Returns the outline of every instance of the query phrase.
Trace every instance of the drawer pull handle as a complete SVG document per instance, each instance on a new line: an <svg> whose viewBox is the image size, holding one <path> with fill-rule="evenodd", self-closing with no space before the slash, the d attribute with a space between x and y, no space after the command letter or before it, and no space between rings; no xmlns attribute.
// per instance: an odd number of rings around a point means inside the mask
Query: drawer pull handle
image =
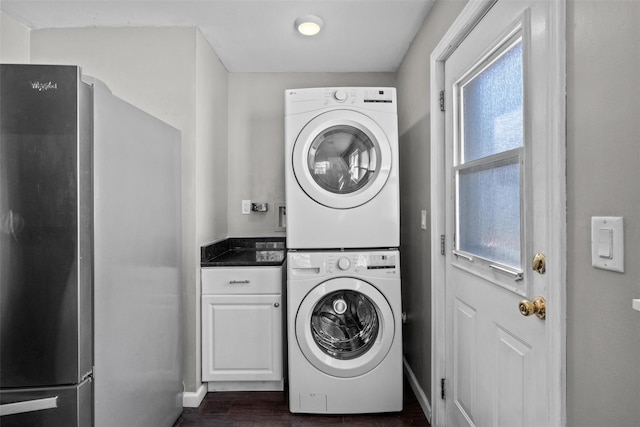
<svg viewBox="0 0 640 427"><path fill-rule="evenodd" d="M232 280L228 283L233 284L249 284L250 282L250 280Z"/></svg>
<svg viewBox="0 0 640 427"><path fill-rule="evenodd" d="M58 407L58 396L54 396L54 397L11 403L0 405L0 416L3 416L17 414L32 412L56 408Z"/></svg>

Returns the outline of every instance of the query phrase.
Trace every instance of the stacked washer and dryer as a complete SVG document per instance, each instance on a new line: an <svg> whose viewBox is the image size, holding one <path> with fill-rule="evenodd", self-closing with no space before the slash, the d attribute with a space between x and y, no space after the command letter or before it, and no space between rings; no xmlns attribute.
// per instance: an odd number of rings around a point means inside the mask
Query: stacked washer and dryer
<svg viewBox="0 0 640 427"><path fill-rule="evenodd" d="M354 88L289 89L285 91L285 172L287 219L287 314L290 411L296 413L328 413L339 414L401 411L403 400L399 226L398 138L396 93L394 88Z"/></svg>

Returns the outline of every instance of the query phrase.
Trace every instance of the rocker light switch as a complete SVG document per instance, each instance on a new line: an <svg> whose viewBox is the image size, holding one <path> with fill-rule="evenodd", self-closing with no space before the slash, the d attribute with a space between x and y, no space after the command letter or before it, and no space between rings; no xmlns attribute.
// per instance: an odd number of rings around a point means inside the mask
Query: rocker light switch
<svg viewBox="0 0 640 427"><path fill-rule="evenodd" d="M620 272L624 272L624 244L623 221L623 217L592 217L591 222L592 265L597 268Z"/></svg>
<svg viewBox="0 0 640 427"><path fill-rule="evenodd" d="M602 228L598 230L598 255L600 258L613 259L613 230L610 228Z"/></svg>

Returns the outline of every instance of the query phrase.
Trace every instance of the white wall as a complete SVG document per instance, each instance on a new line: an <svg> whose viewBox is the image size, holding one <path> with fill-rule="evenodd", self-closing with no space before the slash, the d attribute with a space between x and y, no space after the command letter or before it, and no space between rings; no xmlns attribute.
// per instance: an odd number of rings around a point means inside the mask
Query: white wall
<svg viewBox="0 0 640 427"><path fill-rule="evenodd" d="M0 11L0 63L15 63L26 64L30 63L30 30L26 27L16 21L11 17Z"/></svg>
<svg viewBox="0 0 640 427"><path fill-rule="evenodd" d="M229 159L228 212L228 227L229 237L279 236L285 233L275 231L275 217L274 202L285 202L284 185L284 90L290 88L340 86L388 86L395 87L395 73L231 73L229 78ZM269 203L269 212L241 215L241 201L244 199Z"/></svg>
<svg viewBox="0 0 640 427"><path fill-rule="evenodd" d="M614 426L625 427L640 424L640 312L631 310L631 299L640 297L640 194L640 83L640 3L635 1L571 1L567 3L567 188L568 236L567 300L567 405L568 425L578 427ZM623 216L625 231L625 274L596 269L591 266L590 243L590 217L603 215Z"/></svg>
<svg viewBox="0 0 640 427"><path fill-rule="evenodd" d="M195 89L195 28L95 28L34 30L31 33L31 62L35 64L67 64L80 65L84 73L102 80L115 95L181 130L186 141L182 146L192 148L194 136Z"/></svg>
<svg viewBox="0 0 640 427"><path fill-rule="evenodd" d="M227 237L228 231L227 223L228 145L227 125L228 119L228 72L215 54L202 34L198 31L196 49L196 87L197 177L197 191L196 195L197 215L198 245L204 245Z"/></svg>
<svg viewBox="0 0 640 427"><path fill-rule="evenodd" d="M227 188L228 176L227 111L228 73L201 33L197 30L196 45L196 113L195 117L196 137L195 163L196 167L196 221L195 225L196 241L195 263L199 266L200 260L199 247L227 237ZM187 303L187 335L186 350L188 371L185 381L190 392L201 384L201 308L200 301L201 287L199 271L196 276L196 287L189 289Z"/></svg>
<svg viewBox="0 0 640 427"><path fill-rule="evenodd" d="M398 72L400 168L401 234L403 308L407 315L407 322L403 329L404 349L405 356L426 396L431 402L431 336L430 229L424 230L420 229L420 210L430 211L430 98L435 95L430 93L430 54L467 2L461 1L438 1L434 5L406 55Z"/></svg>

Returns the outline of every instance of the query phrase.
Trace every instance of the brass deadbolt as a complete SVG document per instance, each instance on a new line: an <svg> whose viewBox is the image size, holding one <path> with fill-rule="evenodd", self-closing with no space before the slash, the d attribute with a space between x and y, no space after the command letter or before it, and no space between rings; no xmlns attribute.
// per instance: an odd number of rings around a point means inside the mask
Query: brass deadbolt
<svg viewBox="0 0 640 427"><path fill-rule="evenodd" d="M532 263L532 269L540 274L544 274L546 270L546 257L545 255L541 253L537 253L536 255L535 253Z"/></svg>

